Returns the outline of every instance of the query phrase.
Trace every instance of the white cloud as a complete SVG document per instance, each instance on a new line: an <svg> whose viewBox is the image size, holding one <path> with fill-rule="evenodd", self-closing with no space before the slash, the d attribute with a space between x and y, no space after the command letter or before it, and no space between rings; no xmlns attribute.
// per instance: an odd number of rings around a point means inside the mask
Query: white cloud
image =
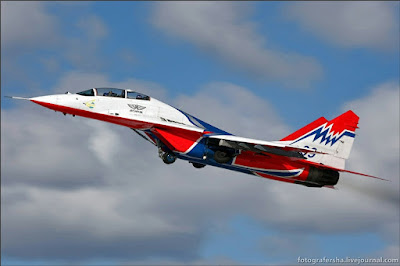
<svg viewBox="0 0 400 266"><path fill-rule="evenodd" d="M398 3L393 3L382 1L355 1L342 1L340 2L298 2L288 4L284 10L288 17L300 23L302 27L328 41L340 46L354 48L364 47L378 49L398 49L399 43L399 20L398 13L399 7Z"/></svg>
<svg viewBox="0 0 400 266"><path fill-rule="evenodd" d="M399 83L394 82L388 82L375 87L369 95L361 99L356 100L346 104L344 109L352 109L360 116L359 129L347 168L376 175L383 178L390 180L390 182L374 182L371 186L369 181L351 176L345 176L342 178L343 188L365 196L375 200L389 209L393 208L392 213L386 214L385 226L379 227L379 230L384 238L394 245L399 245L399 212L398 208L400 199L399 191L400 185L400 174L399 164L400 158L400 145L399 141L400 131L399 127L400 115L399 105L400 91ZM399 250L397 250L397 258L399 255Z"/></svg>
<svg viewBox="0 0 400 266"><path fill-rule="evenodd" d="M59 22L57 18L48 12L46 3L42 2L26 1L1 1L1 55L2 73L7 81L13 80L22 83L22 87L28 87L32 90L39 91L37 82L32 81L31 74L26 68L26 60L31 57L34 51L45 52L62 45L63 38L59 33ZM46 70L54 71L59 64L52 58L41 58L40 60ZM7 82L3 83L1 88L7 87Z"/></svg>
<svg viewBox="0 0 400 266"><path fill-rule="evenodd" d="M26 49L34 47L35 48L52 45L58 40L57 28L58 22L54 17L47 13L42 2L25 2L1 1L1 27L2 49L10 49L23 46Z"/></svg>
<svg viewBox="0 0 400 266"><path fill-rule="evenodd" d="M204 121L224 130L234 134L246 137L261 139L279 139L289 133L289 129L283 123L274 109L271 104L251 93L245 88L230 83L222 82L215 82L209 84L200 90L196 95L192 96L182 95L175 100L177 107Z"/></svg>
<svg viewBox="0 0 400 266"><path fill-rule="evenodd" d="M118 152L123 144L119 139L119 136L106 124L101 124L95 121L87 121L93 129L93 133L91 138L89 140L89 147L92 152L107 166L111 166L114 162Z"/></svg>
<svg viewBox="0 0 400 266"><path fill-rule="evenodd" d="M394 170L398 169L400 141L399 143L399 106L400 90L399 85L394 82L389 82L377 86L369 95L364 98L356 100L346 104L345 109L353 109L360 117L359 126L361 131L357 136L352 153L354 159L350 163L357 169L364 169L373 174L382 174L382 177L388 179L397 184L399 183L399 171ZM380 158L385 164L375 159ZM395 171L386 171L391 168Z"/></svg>
<svg viewBox="0 0 400 266"><path fill-rule="evenodd" d="M308 87L311 82L321 78L322 68L314 58L298 54L274 50L266 47L265 38L256 31L256 24L247 19L249 11L247 6L241 3L221 2L159 2L154 5L152 16L153 25L166 33L189 41L213 56L217 57L232 67L243 71L259 79L279 81L289 86L296 87Z"/></svg>
<svg viewBox="0 0 400 266"><path fill-rule="evenodd" d="M315 189L258 178L217 168L194 169L188 162L180 161L167 166L158 158L156 149L126 128L95 121L88 123L84 118L65 116L36 107L27 109L2 111L2 228L3 254L20 258L38 258L69 259L73 261L97 258L100 253L104 258L146 262L150 259L168 260L182 262L201 261L200 252L202 246L207 240L208 227L220 226L236 215L248 216L270 229L280 232L297 232L296 242L302 232L312 232L316 234L377 232L388 244L388 248L381 252L393 253L393 247L398 246L398 238L390 234L398 223L398 189L393 186L387 187L387 183L362 177L341 176L339 190ZM175 100L171 99L167 101L204 120L234 133L265 139L275 139L287 133L287 128L269 103L255 96L245 88L227 83L212 83L193 96L182 95ZM382 85L375 89L373 94L355 103L357 112L362 118L367 116L371 110L379 110L379 106L390 105L397 87ZM111 86L135 84L131 79L117 84L109 81L107 77L96 74L71 73L60 81L60 85L74 87L93 78ZM90 146L91 138L95 135L110 135L119 140L102 146L110 154L105 165L94 153ZM376 146L378 156L373 157L379 167L371 170L379 175L397 170L391 165L396 158L381 157L381 149L386 147ZM369 135L362 123L355 144L357 150L379 140L375 134ZM352 153L348 165L355 168L354 161L359 161L360 171L367 170L370 159L370 151ZM355 192L348 184L361 184L368 191L378 191L374 194ZM283 248L288 245L292 250L300 250L288 240L276 242ZM379 196L382 192L389 192L393 197L385 200L385 205ZM391 140L399 131L388 131L386 137ZM371 125L378 125L380 118L376 116L371 118ZM150 84L156 88L161 86L141 80L140 84ZM78 180L88 180L80 185ZM200 104L207 101L207 108ZM69 182L76 185L66 187Z"/></svg>
<svg viewBox="0 0 400 266"><path fill-rule="evenodd" d="M89 150L82 150L80 140L88 141L90 133L87 125L78 120L71 120L73 117L65 117L58 113L48 110L43 110L40 106L25 106L18 110L2 110L2 146L1 150L2 154L2 180L3 184L29 184L33 186L46 187L51 187L61 189L66 189L89 186L100 186L103 182L102 167L98 167L92 168L91 165L99 163L97 159ZM27 121L35 121L35 123L20 124ZM59 134L60 131L67 132L71 134ZM86 160L80 160L81 156Z"/></svg>
<svg viewBox="0 0 400 266"><path fill-rule="evenodd" d="M108 36L109 32L108 27L101 18L86 12L82 15L75 17L63 17L65 8L76 8L83 5L66 4L62 3L62 8L58 9L60 3L28 2L22 2L2 1L1 17L2 57L2 70L9 80L15 80L19 82L23 82L25 87L33 88L32 83L37 82L31 73L26 72L26 66L20 62L29 63L33 55L38 61L38 67L52 75L57 75L61 67L67 65L71 65L76 69L82 71L88 70L93 71L106 68L104 62L115 62L111 59L106 60L98 51L103 44L103 40ZM65 28L71 29L71 31L64 31ZM56 12L52 12L52 8L56 8ZM30 53L34 50L39 53ZM36 87L35 92L40 91Z"/></svg>

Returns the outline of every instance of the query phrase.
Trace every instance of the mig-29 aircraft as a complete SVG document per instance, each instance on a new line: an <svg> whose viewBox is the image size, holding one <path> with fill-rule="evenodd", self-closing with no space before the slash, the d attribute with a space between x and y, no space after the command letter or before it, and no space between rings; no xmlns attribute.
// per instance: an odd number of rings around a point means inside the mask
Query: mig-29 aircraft
<svg viewBox="0 0 400 266"><path fill-rule="evenodd" d="M159 157L167 164L173 163L177 158L189 161L194 167L199 168L210 165L271 179L313 187L333 187L339 181L339 172L344 172L373 177L365 174L345 170L345 160L349 158L355 135L359 118L355 113L350 110L329 121L322 117L278 141L265 141L236 136L213 126L185 112L146 95L129 89L105 88L95 88L76 93L69 93L28 98L16 97L10 97L16 99L25 99L53 110L68 114L90 118L129 127L142 137L158 147Z"/></svg>

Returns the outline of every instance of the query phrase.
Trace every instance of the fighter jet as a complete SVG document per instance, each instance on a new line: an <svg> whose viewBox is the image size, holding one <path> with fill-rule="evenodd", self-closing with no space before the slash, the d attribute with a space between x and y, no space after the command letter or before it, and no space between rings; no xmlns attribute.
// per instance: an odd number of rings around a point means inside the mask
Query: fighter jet
<svg viewBox="0 0 400 266"><path fill-rule="evenodd" d="M303 185L309 187L328 187L333 188L338 182L340 172L344 172L377 178L366 174L345 170L345 160L349 158L350 153L354 140L359 118L354 112L350 110L331 120L322 117L278 141L266 141L236 136L209 124L177 108L171 106L147 95L129 89L107 88L93 88L82 92L51 95L30 98L14 97L10 98L27 100L53 110L67 114L80 116L116 124L130 128L143 138L157 147L159 156L165 164L172 164L178 159L186 160L196 168L200 168L209 165L280 181Z"/></svg>

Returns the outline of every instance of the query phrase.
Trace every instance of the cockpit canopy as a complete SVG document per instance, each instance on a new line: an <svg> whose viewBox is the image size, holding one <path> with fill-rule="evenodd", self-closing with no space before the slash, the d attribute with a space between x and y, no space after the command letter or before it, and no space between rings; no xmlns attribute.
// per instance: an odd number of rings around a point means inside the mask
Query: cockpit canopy
<svg viewBox="0 0 400 266"><path fill-rule="evenodd" d="M111 88L97 88L93 90L96 90L97 92L97 96L103 96L116 97L125 98L125 90L121 89Z"/></svg>
<svg viewBox="0 0 400 266"><path fill-rule="evenodd" d="M146 100L150 100L150 97L144 94L127 89L109 88L92 88L94 89L87 90L77 93L78 94L84 96L102 96L111 97L126 98L133 99Z"/></svg>

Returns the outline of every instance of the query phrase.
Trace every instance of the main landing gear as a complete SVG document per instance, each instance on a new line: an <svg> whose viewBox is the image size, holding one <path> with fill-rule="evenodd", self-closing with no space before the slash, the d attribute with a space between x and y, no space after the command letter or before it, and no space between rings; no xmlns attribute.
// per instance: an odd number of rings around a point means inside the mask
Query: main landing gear
<svg viewBox="0 0 400 266"><path fill-rule="evenodd" d="M198 163L194 162L191 162L194 167L197 168L201 168L205 167L205 164Z"/></svg>
<svg viewBox="0 0 400 266"><path fill-rule="evenodd" d="M218 163L227 163L234 157L231 154L226 151L222 150L216 150L214 154L214 160Z"/></svg>

